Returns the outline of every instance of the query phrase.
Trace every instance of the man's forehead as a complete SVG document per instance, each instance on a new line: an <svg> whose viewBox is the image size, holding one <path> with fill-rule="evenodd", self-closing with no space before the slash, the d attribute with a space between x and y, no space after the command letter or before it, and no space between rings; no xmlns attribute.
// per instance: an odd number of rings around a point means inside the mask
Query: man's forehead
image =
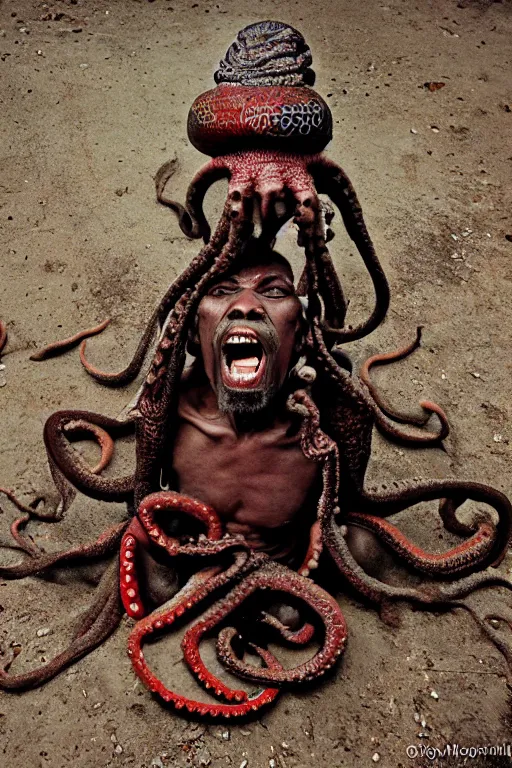
<svg viewBox="0 0 512 768"><path fill-rule="evenodd" d="M232 282L243 282L248 281L255 282L266 281L272 279L285 279L289 284L293 285L293 273L291 267L284 259L280 260L262 260L261 264L256 261L248 265L242 265L233 268L219 277L215 282L218 283L224 280Z"/></svg>

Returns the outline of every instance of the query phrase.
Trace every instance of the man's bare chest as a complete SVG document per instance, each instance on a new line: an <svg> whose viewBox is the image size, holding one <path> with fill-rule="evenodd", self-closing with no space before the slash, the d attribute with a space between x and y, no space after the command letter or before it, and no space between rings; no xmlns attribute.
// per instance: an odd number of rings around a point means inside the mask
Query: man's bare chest
<svg viewBox="0 0 512 768"><path fill-rule="evenodd" d="M304 457L298 440L280 439L276 434L261 432L234 439L228 436L207 434L193 424L183 420L177 436L173 457L173 468L181 492L200 499L212 505L226 522L233 521L256 528L275 528L291 521L304 506L313 487L318 473L318 466Z"/></svg>

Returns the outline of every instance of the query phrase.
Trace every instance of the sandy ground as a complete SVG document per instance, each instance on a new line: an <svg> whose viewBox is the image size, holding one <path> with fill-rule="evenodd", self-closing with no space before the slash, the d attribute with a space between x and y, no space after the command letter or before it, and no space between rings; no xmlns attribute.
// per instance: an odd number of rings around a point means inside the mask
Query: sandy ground
<svg viewBox="0 0 512 768"><path fill-rule="evenodd" d="M42 425L51 411L72 406L116 415L136 389L113 391L97 386L81 369L76 352L39 364L28 361L31 350L112 316L114 322L105 334L89 342L89 356L98 366L117 371L126 363L153 307L170 282L197 252L198 243L186 241L170 212L155 204L152 176L163 161L176 155L180 169L174 183L179 197L204 159L186 141L186 115L194 97L213 85L212 72L239 28L257 20L278 17L302 30L313 51L318 90L328 99L335 119L335 137L327 153L346 168L363 203L366 220L392 287L393 303L385 325L350 350L357 358L407 342L420 322L425 327L423 347L410 360L375 375L394 403L410 406L426 396L444 405L454 428L445 450L407 451L375 438L370 480L416 476L473 478L511 493L510 361L511 335L510 198L512 9L510 3L473 0L331 2L253 1L108 0L0 1L1 142L0 213L2 248L0 315L8 324L9 339L0 373L0 482L28 499L52 489L42 440ZM380 765L395 768L433 764L419 755L421 745L486 746L511 741L506 662L464 612L426 613L399 606L400 626L390 629L371 608L340 594L350 631L348 649L336 676L309 692L286 693L272 711L252 723L227 727L191 724L163 709L135 679L125 649L130 624L126 621L105 645L39 690L0 697L0 755L4 766L44 767L165 766L263 767ZM92 597L91 573L75 570L20 582L0 582L0 637L4 650L18 642L23 650L14 667L28 670L63 647L71 625ZM33 526L36 542L50 550L89 540L124 513L121 507L78 499L62 524ZM351 319L362 317L371 304L370 285L337 217L333 248L351 299ZM418 541L433 548L442 535L434 507L414 516L402 514L403 527ZM166 646L161 674L184 687L186 678L176 644ZM459 758L438 760L436 765L508 765L511 758ZM132 445L125 445L111 470L116 475L132 464ZM5 543L14 510L2 502L0 541ZM223 190L207 203L211 217L217 216ZM297 258L291 231L281 247ZM434 93L423 86L429 80L446 83ZM498 592L483 596L491 605ZM5 549L5 562L17 554Z"/></svg>

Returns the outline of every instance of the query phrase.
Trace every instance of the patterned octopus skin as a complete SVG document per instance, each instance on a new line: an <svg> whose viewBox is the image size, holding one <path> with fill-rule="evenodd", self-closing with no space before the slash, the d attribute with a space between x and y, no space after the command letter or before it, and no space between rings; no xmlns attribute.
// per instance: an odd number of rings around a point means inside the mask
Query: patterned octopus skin
<svg viewBox="0 0 512 768"><path fill-rule="evenodd" d="M386 544L413 569L427 574L452 575L466 573L478 567L482 567L492 550L496 533L496 526L484 521L479 523L477 530L471 538L443 553L428 553L408 540L402 532L386 520L367 514L349 512L346 522L358 525L378 534L380 540Z"/></svg>
<svg viewBox="0 0 512 768"><path fill-rule="evenodd" d="M168 689L151 671L146 663L142 649L142 645L146 638L163 631L196 605L231 580L237 572L243 572L246 566L256 565L258 561L253 558L247 559L246 553L240 553L234 565L220 574L217 567L206 569L194 575L181 591L166 604L146 618L137 623L129 638L128 645L128 653L135 671L144 684L154 693L178 710L184 710L190 714L216 719L247 716L272 703L279 694L279 689L266 689L251 698L244 690L232 690L209 672L204 676L198 677L206 689L219 698L224 698L229 704L204 703L189 699ZM273 666L279 666L277 661L269 657L264 660Z"/></svg>
<svg viewBox="0 0 512 768"><path fill-rule="evenodd" d="M247 577L225 598L217 603L212 612L204 616L185 634L182 645L187 664L196 671L200 668L207 673L200 658L198 648L201 638L251 595L256 591L270 589L288 594L306 603L324 622L325 632L322 648L308 661L292 670L258 669L245 664L234 656L229 643L223 643L220 638L219 656L229 670L244 678L258 683L278 685L300 683L320 678L332 667L345 648L347 635L346 623L337 603L327 592L314 583L274 562L269 562L259 570Z"/></svg>
<svg viewBox="0 0 512 768"><path fill-rule="evenodd" d="M191 142L202 153L213 156L220 155L239 150L259 149L272 149L311 154L321 152L332 139L332 118L328 105L314 90L304 87L289 87L279 86L255 87L223 84L198 96L190 109L188 120L188 135Z"/></svg>

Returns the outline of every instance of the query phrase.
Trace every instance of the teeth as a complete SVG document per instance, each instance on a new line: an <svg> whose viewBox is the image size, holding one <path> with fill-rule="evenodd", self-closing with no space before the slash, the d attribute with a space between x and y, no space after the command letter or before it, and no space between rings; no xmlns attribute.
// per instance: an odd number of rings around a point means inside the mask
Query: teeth
<svg viewBox="0 0 512 768"><path fill-rule="evenodd" d="M239 382L246 381L250 381L256 378L257 373L256 372L252 373L239 373L235 371L231 373L231 375L234 380Z"/></svg>
<svg viewBox="0 0 512 768"><path fill-rule="evenodd" d="M226 344L258 344L257 338L252 337L235 335L228 338Z"/></svg>

